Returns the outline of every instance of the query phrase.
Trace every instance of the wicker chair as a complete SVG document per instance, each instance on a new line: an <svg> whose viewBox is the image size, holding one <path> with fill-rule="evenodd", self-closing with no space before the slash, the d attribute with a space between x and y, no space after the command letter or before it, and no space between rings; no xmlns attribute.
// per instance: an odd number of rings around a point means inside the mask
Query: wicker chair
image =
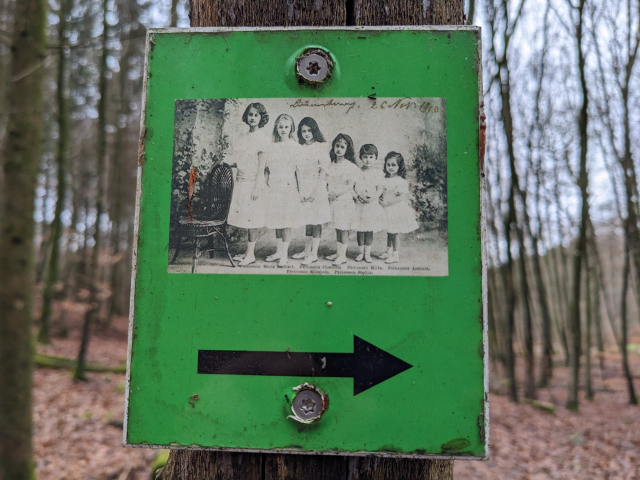
<svg viewBox="0 0 640 480"><path fill-rule="evenodd" d="M228 241L226 230L227 224L227 218L233 190L233 176L231 168L224 164L215 165L205 179L201 191L200 200L194 205L192 218L184 217L180 219L179 224L178 240L173 258L170 263L173 264L177 258L180 251L183 237L192 237L194 251L192 259L192 266L191 273L195 273L197 268L199 258L203 252L209 252L212 259L215 251L225 251L232 267L236 267L229 250ZM224 249L214 246L214 236L220 236L224 245ZM202 249L200 243L202 239L207 239L209 247Z"/></svg>

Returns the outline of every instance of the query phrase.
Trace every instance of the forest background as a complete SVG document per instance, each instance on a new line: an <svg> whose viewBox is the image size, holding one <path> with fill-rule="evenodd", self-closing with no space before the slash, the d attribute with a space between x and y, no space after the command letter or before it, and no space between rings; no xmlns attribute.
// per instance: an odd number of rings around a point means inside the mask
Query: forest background
<svg viewBox="0 0 640 480"><path fill-rule="evenodd" d="M585 401L604 402L616 376L620 379L617 405L638 404L633 382L640 376L640 243L637 169L640 144L640 77L636 63L640 40L640 3L636 0L469 0L466 5L466 22L482 26L486 143L485 163L491 391L496 395L554 413L589 409ZM126 343L119 326L128 313L145 34L147 27L188 26L188 5L182 0L152 2L141 0L0 0L0 224L0 387L14 388L17 376L11 373L25 363L71 369L74 379L96 381L88 372L102 366L87 363L87 358L111 361L114 376L122 359L99 353L113 339ZM14 352L22 331L13 327L17 317L35 320L27 333L37 338L36 356L27 360ZM8 417L14 404L0 389L0 432L28 420ZM23 204L33 204L33 230L11 231ZM16 182L15 172L27 167L38 170L36 185ZM28 149L37 149L37 166L18 163ZM40 129L21 133L20 114ZM26 47L18 33L24 29L37 33ZM6 453L9 436L0 439L0 461ZM32 285L34 294L17 294L17 286ZM35 387L48 384L37 370ZM32 47L20 58L11 52ZM36 454L38 472L47 470ZM640 445L640 438L632 437L631 445Z"/></svg>

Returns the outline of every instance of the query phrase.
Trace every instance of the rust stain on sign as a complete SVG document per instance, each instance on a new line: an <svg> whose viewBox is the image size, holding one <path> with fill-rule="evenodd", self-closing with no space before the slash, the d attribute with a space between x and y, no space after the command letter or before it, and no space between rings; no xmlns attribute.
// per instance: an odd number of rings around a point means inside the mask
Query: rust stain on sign
<svg viewBox="0 0 640 480"><path fill-rule="evenodd" d="M142 166L144 164L145 156L145 141L144 141L146 133L146 128L143 127L143 129L141 133L140 139L138 147L138 166Z"/></svg>
<svg viewBox="0 0 640 480"><path fill-rule="evenodd" d="M479 153L480 157L480 172L483 173L484 171L485 148L486 146L486 116L483 111L484 103L481 103L480 107L481 109L479 130L480 132Z"/></svg>

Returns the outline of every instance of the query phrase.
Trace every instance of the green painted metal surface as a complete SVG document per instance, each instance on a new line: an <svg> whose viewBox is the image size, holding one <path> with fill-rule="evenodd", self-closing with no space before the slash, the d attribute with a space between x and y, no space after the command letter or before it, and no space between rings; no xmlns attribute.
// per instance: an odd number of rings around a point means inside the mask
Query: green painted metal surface
<svg viewBox="0 0 640 480"><path fill-rule="evenodd" d="M149 35L148 68L140 178L136 270L130 338L130 375L128 387L125 444L162 445L258 450L326 452L341 454L369 452L392 455L485 457L487 453L483 313L481 187L479 156L479 31L470 27L456 30L350 29L235 31L152 31ZM374 87L379 97L439 97L446 98L448 215L448 276L433 277L399 277L178 274L167 272L175 100L179 99L342 97L367 97ZM291 352L352 352L354 334L414 366L354 397L351 378L209 375L197 375L198 349ZM293 73L293 58L307 46L322 46L332 53L337 63L335 74L323 87L314 88L298 83ZM284 396L293 397L292 387L307 381L329 394L330 406L319 422L305 426L286 418L292 411Z"/></svg>

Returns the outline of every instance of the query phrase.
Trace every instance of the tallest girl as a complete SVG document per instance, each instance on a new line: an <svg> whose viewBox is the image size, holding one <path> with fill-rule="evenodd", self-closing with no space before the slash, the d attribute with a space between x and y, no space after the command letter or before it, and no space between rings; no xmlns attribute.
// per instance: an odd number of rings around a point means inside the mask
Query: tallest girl
<svg viewBox="0 0 640 480"><path fill-rule="evenodd" d="M237 168L236 180L233 190L227 223L238 228L247 229L248 233L246 255L233 258L240 261L239 266L245 266L255 262L255 247L259 230L265 226L265 219L266 211L264 199L265 182L264 175L266 158L263 153L268 149L269 139L262 129L269 121L269 117L265 108L261 103L251 103L245 110L242 117L243 122L249 126L249 130L238 139L239 143L233 155L234 162L228 165Z"/></svg>

